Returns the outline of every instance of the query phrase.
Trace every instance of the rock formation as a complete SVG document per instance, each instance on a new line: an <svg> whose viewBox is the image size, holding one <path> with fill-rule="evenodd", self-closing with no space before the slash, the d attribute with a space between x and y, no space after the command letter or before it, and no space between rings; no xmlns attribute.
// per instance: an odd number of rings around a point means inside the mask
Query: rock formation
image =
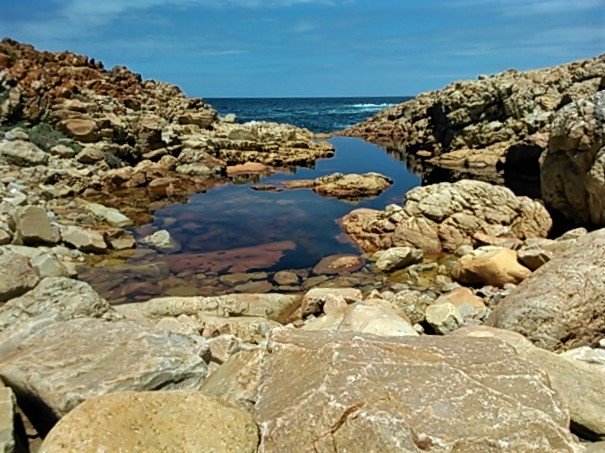
<svg viewBox="0 0 605 453"><path fill-rule="evenodd" d="M400 150L429 164L451 169L461 174L472 175L492 181L501 180L496 174L503 166L505 172L538 172L538 158L549 142L550 126L558 111L568 104L588 98L605 87L605 54L601 56L556 67L522 72L511 70L489 77L481 75L478 80L455 82L438 91L422 93L412 100L383 111L368 120L344 130L340 134L358 136L392 149Z"/></svg>
<svg viewBox="0 0 605 453"><path fill-rule="evenodd" d="M542 205L525 197L516 197L509 189L478 181L464 180L454 183L442 183L413 189L407 193L403 207L392 205L381 211L365 209L354 210L341 220L342 227L356 244L367 252L403 246L419 248L426 254L434 257L445 251L453 252L462 245L494 244L504 241L546 236L552 224L549 214Z"/></svg>

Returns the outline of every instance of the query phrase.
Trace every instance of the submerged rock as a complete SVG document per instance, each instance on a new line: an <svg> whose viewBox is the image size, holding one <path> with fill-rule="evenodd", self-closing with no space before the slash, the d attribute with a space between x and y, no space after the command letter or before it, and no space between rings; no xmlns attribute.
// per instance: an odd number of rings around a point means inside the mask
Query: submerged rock
<svg viewBox="0 0 605 453"><path fill-rule="evenodd" d="M170 234L167 230L160 230L152 234L141 239L140 242L147 245L156 250L163 252L169 253L173 253L178 252L181 248L180 244L174 240Z"/></svg>

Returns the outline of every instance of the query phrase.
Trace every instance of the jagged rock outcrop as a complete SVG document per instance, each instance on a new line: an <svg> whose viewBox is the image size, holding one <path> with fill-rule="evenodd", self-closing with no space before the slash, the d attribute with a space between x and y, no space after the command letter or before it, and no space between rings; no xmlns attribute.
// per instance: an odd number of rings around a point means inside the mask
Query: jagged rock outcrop
<svg viewBox="0 0 605 453"><path fill-rule="evenodd" d="M555 117L551 125L550 138L547 151L540 157L542 196L548 205L564 213L566 217L580 223L589 223L605 225L605 91L602 91L589 98L575 101L561 109Z"/></svg>
<svg viewBox="0 0 605 453"><path fill-rule="evenodd" d="M575 62L555 67L522 72L509 70L490 77L480 76L478 80L455 82L438 91L423 93L412 100L383 111L368 120L344 130L340 134L359 136L389 148L401 150L427 163L494 180L498 164L504 164L504 171L538 172L537 158L548 147L549 127L557 112L569 103L590 97L605 87L605 54L595 58Z"/></svg>
<svg viewBox="0 0 605 453"><path fill-rule="evenodd" d="M517 197L509 189L478 181L463 180L455 183L442 183L413 189L407 193L403 207L391 204L383 211L364 209L355 210L341 219L341 226L354 242L367 252L397 247L412 247L420 249L427 255L435 257L442 251L452 252L462 245L496 244L503 241L518 241L526 238L546 236L552 225L551 217L542 205L526 197Z"/></svg>
<svg viewBox="0 0 605 453"><path fill-rule="evenodd" d="M43 180L52 177L54 183L67 180L77 194L86 188L104 186L111 188L148 188L154 197L198 191L211 179L224 179L227 166L252 162L260 163L272 168L312 164L316 159L333 155L333 147L326 142L317 142L309 131L292 126L261 122L234 124L231 118L223 122L214 109L201 99L186 97L177 86L144 79L121 66L106 71L101 63L87 57L68 52L57 53L38 51L31 46L5 39L0 42L0 124L13 124L24 119L34 125L12 143L0 143L0 165L4 159L11 165L24 167L43 166L38 177ZM66 146L74 152L49 153L58 146Z"/></svg>

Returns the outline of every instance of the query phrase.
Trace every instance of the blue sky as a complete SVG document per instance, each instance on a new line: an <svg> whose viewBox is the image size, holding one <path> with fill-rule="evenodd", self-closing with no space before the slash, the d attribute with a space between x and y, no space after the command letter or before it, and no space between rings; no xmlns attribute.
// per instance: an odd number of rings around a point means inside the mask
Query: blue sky
<svg viewBox="0 0 605 453"><path fill-rule="evenodd" d="M479 74L498 72L509 68L526 69L552 65L605 53L605 0L450 0L446 1L366 0L0 0L0 35L24 41L46 50L72 50L103 61L107 68L120 63L148 78L176 83L192 96L216 97L412 95L441 87L455 80L475 78Z"/></svg>

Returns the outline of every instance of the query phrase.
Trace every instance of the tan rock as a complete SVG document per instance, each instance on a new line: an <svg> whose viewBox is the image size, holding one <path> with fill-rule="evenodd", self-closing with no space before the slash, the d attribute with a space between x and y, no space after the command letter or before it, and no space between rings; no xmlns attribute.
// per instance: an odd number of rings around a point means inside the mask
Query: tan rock
<svg viewBox="0 0 605 453"><path fill-rule="evenodd" d="M78 141L85 142L95 142L98 138L97 129L97 125L94 120L83 118L75 118L62 121L59 125L62 130L69 136Z"/></svg>
<svg viewBox="0 0 605 453"><path fill-rule="evenodd" d="M49 155L32 143L21 140L15 140L13 141L5 142L0 144L0 155L4 157L9 163L24 167L28 167L47 164L49 160Z"/></svg>
<svg viewBox="0 0 605 453"><path fill-rule="evenodd" d="M40 279L27 257L6 251L0 249L0 269L3 269L0 273L0 300L6 301L19 296L34 288Z"/></svg>
<svg viewBox="0 0 605 453"><path fill-rule="evenodd" d="M207 348L200 339L170 333L145 327L133 322L120 320L108 321L96 318L84 318L61 321L48 316L38 316L19 323L18 329L10 328L0 334L0 376L15 392L19 400L28 402L22 408L39 433L46 434L58 420L83 401L96 396L118 391L136 391L161 389L195 389L202 382L207 372L206 364L201 357Z"/></svg>
<svg viewBox="0 0 605 453"><path fill-rule="evenodd" d="M169 451L192 452L212 451L221 452L257 452L258 430L250 414L242 410L198 392L188 391L130 392L113 393L85 401L61 420L46 437L39 452L44 453L62 452L125 451L165 452Z"/></svg>
<svg viewBox="0 0 605 453"><path fill-rule="evenodd" d="M546 202L569 218L577 222L605 225L605 123L603 119L605 112L605 94L601 91L589 97L569 103L558 112L552 123L550 138L547 151L540 157L542 194Z"/></svg>
<svg viewBox="0 0 605 453"><path fill-rule="evenodd" d="M527 278L531 275L531 271L517 262L517 253L513 250L502 248L492 248L487 250L478 250L461 258L453 272L453 277L460 282L470 284L489 285L501 287L508 283L517 284Z"/></svg>
<svg viewBox="0 0 605 453"><path fill-rule="evenodd" d="M417 336L418 334L410 324L408 320L400 316L386 304L382 304L363 302L357 302L353 304L343 307L339 310L332 310L320 317L307 323L303 328L305 330L313 330L348 331L378 335L383 336Z"/></svg>
<svg viewBox="0 0 605 453"><path fill-rule="evenodd" d="M344 254L340 254L338 255L334 255L323 258L319 263L314 266L313 272L318 275L326 274L329 275L345 273L355 272L363 267L364 261L360 256Z"/></svg>
<svg viewBox="0 0 605 453"><path fill-rule="evenodd" d="M463 287L459 287L447 293L442 295L436 300L436 304L443 303L449 303L455 306L459 313L465 318L483 318L487 313L487 308L482 298L474 294L469 288Z"/></svg>
<svg viewBox="0 0 605 453"><path fill-rule="evenodd" d="M260 366L260 385L253 410L257 423L262 425L260 451L297 451L302 444L318 450L361 451L413 451L430 448L466 451L487 451L505 448L514 451L582 451L567 429L569 421L563 401L549 387L545 376L527 362L519 358L508 345L493 339L445 337L387 337L345 332L307 332L285 329L274 333L269 350ZM231 380L241 383L241 377L236 374ZM223 381L222 388L234 388Z"/></svg>
<svg viewBox="0 0 605 453"><path fill-rule="evenodd" d="M605 269L605 230L601 229L588 234L578 239L576 243L566 251L558 254L550 261L542 266L499 303L487 320L487 324L496 327L519 332L538 346L548 350L564 350L597 343L603 336L605 329L605 320L602 309L605 302L605 281L602 276Z"/></svg>
<svg viewBox="0 0 605 453"><path fill-rule="evenodd" d="M285 322L294 311L300 306L301 297L297 295L265 294L233 294L224 296L202 297L175 297L159 298L140 303L125 304L116 306L116 310L133 319L157 319L165 317L177 317L181 315L195 315L199 312L206 314L226 318L234 316L266 318L280 323Z"/></svg>
<svg viewBox="0 0 605 453"><path fill-rule="evenodd" d="M60 227L62 241L76 248L85 252L99 253L103 253L108 250L108 246L102 233L91 229L83 228L76 226L70 225Z"/></svg>
<svg viewBox="0 0 605 453"><path fill-rule="evenodd" d="M425 314L426 322L439 334L445 335L454 331L464 324L464 319L455 306L448 302L441 302L443 303L434 304L427 307Z"/></svg>
<svg viewBox="0 0 605 453"><path fill-rule="evenodd" d="M348 174L336 173L320 177L313 180L298 180L288 181L283 184L284 187L292 189L299 188L309 188L318 193L326 196L349 200L358 200L364 198L377 196L390 186L393 183L391 179L380 174L371 172L363 174Z"/></svg>
<svg viewBox="0 0 605 453"><path fill-rule="evenodd" d="M354 242L368 252L387 249L394 246L420 248L427 256L437 257L442 250L453 252L463 245L480 246L482 237L494 238L494 240L512 240L546 236L552 224L549 214L542 205L525 197L518 197L508 188L479 181L469 180L463 180L453 183L443 183L415 188L407 193L402 211L379 211L364 209L355 210L341 219L341 225Z"/></svg>
<svg viewBox="0 0 605 453"><path fill-rule="evenodd" d="M375 264L377 269L383 272L390 272L407 267L408 266L422 261L423 255L422 251L414 248L406 247L392 247L379 254Z"/></svg>
<svg viewBox="0 0 605 453"><path fill-rule="evenodd" d="M301 305L301 310L303 317L313 314L321 313L324 309L325 304L331 301L342 300L346 304L362 300L362 293L359 289L353 288L313 288L304 295Z"/></svg>
<svg viewBox="0 0 605 453"><path fill-rule="evenodd" d="M568 360L551 352L538 348L533 348L524 352L522 357L535 365L540 369L546 371L550 379L551 387L561 394L569 406L573 432L577 434L593 440L605 440L605 372L576 361Z"/></svg>
<svg viewBox="0 0 605 453"><path fill-rule="evenodd" d="M52 225L47 212L43 207L39 206L28 205L15 210L13 217L16 227L18 239L23 243L31 245L46 244L54 244L58 242L60 238L58 228Z"/></svg>
<svg viewBox="0 0 605 453"><path fill-rule="evenodd" d="M205 394L227 401L237 406L248 409L252 409L256 401L258 393L258 388L261 383L261 365L266 353L265 349L253 349L241 351L237 353L206 378L200 387L200 391Z"/></svg>

